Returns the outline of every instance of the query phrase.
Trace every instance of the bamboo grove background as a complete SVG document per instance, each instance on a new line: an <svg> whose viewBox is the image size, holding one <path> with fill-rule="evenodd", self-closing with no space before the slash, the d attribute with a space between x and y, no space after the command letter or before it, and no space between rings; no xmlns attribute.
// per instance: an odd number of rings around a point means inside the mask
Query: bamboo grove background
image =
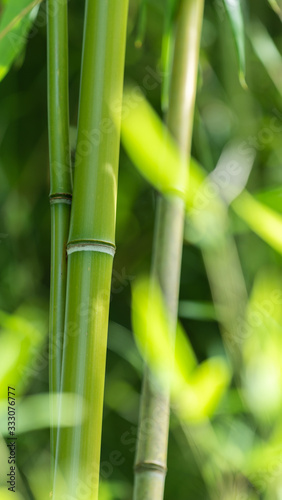
<svg viewBox="0 0 282 500"><path fill-rule="evenodd" d="M206 0L203 20L197 90L191 150L192 155L207 174L217 168L214 179L228 206L222 205L208 188L199 199L200 207L207 208L202 219L194 221L192 211L185 223L178 312L182 327L180 338L189 338L194 353L185 343L182 347L188 357L176 364L176 371L182 381L182 369L188 359L198 378L193 382L203 396L209 393L203 371L221 381L227 373L223 396L213 409L213 398L203 409L195 403L198 414L179 404L184 396L176 391L172 400L165 499L279 499L282 481L281 420L282 395L281 364L282 345L281 314L281 273L282 225L281 220L282 42L279 2L241 1L245 27L238 18L230 24L230 12L221 0ZM20 49L11 69L0 83L0 362L0 432L6 434L6 385L16 383L18 398L17 431L20 439L17 451L18 481L16 499L43 500L43 492L49 492L50 440L48 394L49 374L48 327L50 274L50 189L47 114L47 37L46 4L42 3L32 10L26 25L9 40L9 46ZM112 276L101 453L100 500L131 500L133 493L141 383L144 370L142 355L145 350L138 317L146 307L145 283L138 283L139 277L150 274L154 241L154 223L159 197L155 189L166 191L141 150L155 151L158 137L157 115L170 126L167 62L171 23L174 19L173 2L129 0L125 64L126 107L120 154L116 230L116 252ZM81 2L68 1L70 160L74 164L76 142L84 12ZM157 366L156 352L167 361L166 345L154 315L148 306L148 314L155 328L157 345L150 345L149 354ZM4 77L8 51L0 20L0 77ZM156 114L147 122L148 109L136 90L137 85ZM190 186L204 173L191 164ZM1 472L0 499L8 499L4 476ZM6 462L6 445L2 437L0 443L1 464ZM171 145L168 154L177 171L177 155ZM224 367L209 362L215 355L224 361ZM162 309L151 289L154 311ZM67 403L71 415L77 403L70 398ZM209 422L198 417L205 411L212 416ZM83 153L77 150L76 161L83 160ZM176 268L165 278L171 283ZM139 350L132 332L134 323ZM2 1L1 14L9 2ZM96 133L107 134L106 126ZM61 192L70 194L71 185ZM185 382L193 380L185 373ZM235 198L246 187L242 197Z"/></svg>

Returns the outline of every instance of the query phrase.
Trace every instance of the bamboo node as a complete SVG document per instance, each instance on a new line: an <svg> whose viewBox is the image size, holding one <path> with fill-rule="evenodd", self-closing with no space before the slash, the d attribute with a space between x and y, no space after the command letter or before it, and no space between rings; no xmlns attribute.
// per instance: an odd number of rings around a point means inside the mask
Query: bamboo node
<svg viewBox="0 0 282 500"><path fill-rule="evenodd" d="M71 205L72 201L72 195L67 193L56 193L58 194L49 195L51 196L49 198L51 206L53 204L58 204L62 203L63 204L67 204Z"/></svg>
<svg viewBox="0 0 282 500"><path fill-rule="evenodd" d="M167 471L167 469L166 465L160 462L154 461L141 461L143 462L136 463L134 467L135 473L147 471L148 470L158 472L162 474L166 475Z"/></svg>
<svg viewBox="0 0 282 500"><path fill-rule="evenodd" d="M69 243L67 246L67 254L69 255L73 253L84 251L89 251L102 253L110 255L114 258L115 252L115 246L107 242L105 242L101 240L95 240L91 241L86 241L74 243Z"/></svg>

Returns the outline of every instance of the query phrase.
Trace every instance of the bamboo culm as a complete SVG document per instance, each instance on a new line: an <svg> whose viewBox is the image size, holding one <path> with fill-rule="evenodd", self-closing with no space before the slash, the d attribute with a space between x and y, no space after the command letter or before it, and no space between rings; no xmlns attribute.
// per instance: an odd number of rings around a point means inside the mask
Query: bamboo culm
<svg viewBox="0 0 282 500"><path fill-rule="evenodd" d="M120 120L122 96L128 0L96 1L87 0L86 5L81 82L73 199L68 246L68 265L64 346L61 392L71 392L83 399L77 404L75 417L79 423L76 427L59 428L54 489L54 499L59 500L65 496L77 499L98 500L99 471L105 368L110 292L113 257L115 250L115 229L118 167L120 136ZM64 482L60 482L60 472L64 478ZM66 410L61 404L61 413Z"/></svg>
<svg viewBox="0 0 282 500"><path fill-rule="evenodd" d="M50 393L58 393L60 389L62 352L65 312L66 282L67 271L66 248L69 229L72 189L69 140L69 112L68 89L68 40L67 1L47 0L47 33L48 39L47 43L48 63L48 119L49 141L50 185L51 227L51 266L50 289L50 314L49 335L50 349L49 380ZM55 457L56 431L53 422L55 408L51 407L51 456Z"/></svg>
<svg viewBox="0 0 282 500"><path fill-rule="evenodd" d="M183 168L187 169L190 153L197 82L199 52L204 4L204 0L181 0L177 16L176 34L167 121L167 125L177 143L183 159ZM167 452L169 425L169 389L160 389L147 365L144 374L141 401L137 450L135 459L134 500L163 500L167 462ZM176 196L168 198L159 196L157 206L156 227L155 231L151 279L156 280L160 284L172 329L175 330L177 318L180 274L182 251L185 210L184 201Z"/></svg>

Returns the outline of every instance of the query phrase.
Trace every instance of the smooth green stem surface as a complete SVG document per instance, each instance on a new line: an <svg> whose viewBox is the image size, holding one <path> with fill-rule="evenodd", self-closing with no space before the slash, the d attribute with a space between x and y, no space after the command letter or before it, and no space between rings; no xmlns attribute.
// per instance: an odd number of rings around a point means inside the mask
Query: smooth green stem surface
<svg viewBox="0 0 282 500"><path fill-rule="evenodd" d="M80 397L76 414L78 424L74 427L59 428L54 490L54 499L98 500L99 472L106 352L112 266L115 243L115 228L121 109L123 82L128 0L87 0L86 7L79 114L73 198L68 246L68 269L64 347L61 392L71 392ZM61 405L61 413L68 410Z"/></svg>
<svg viewBox="0 0 282 500"><path fill-rule="evenodd" d="M48 36L47 48L48 58L48 118L49 140L50 184L51 224L51 266L50 289L50 316L49 327L50 349L49 382L50 392L59 392L60 388L62 351L65 311L66 283L67 266L66 255L66 247L69 229L72 186L69 145L69 113L68 90L68 38L67 15L67 1L48 0L47 6ZM56 430L52 425L54 408L51 408L51 456L55 456Z"/></svg>
<svg viewBox="0 0 282 500"><path fill-rule="evenodd" d="M167 124L179 147L183 158L183 168L187 168L187 164L190 153L197 81L198 63L204 0L181 0L178 13L175 44ZM161 390L147 366L144 376L141 401L138 441L135 465L134 500L163 500L166 471L169 424L169 388ZM180 273L182 252L185 209L183 201L177 197L165 198L160 196L158 200L154 250L152 268L152 280L157 280L161 287L172 330L176 327L177 316Z"/></svg>
<svg viewBox="0 0 282 500"><path fill-rule="evenodd" d="M48 118L50 169L50 197L67 194L68 198L72 193L72 187L69 138L69 103L68 80L68 31L67 0L48 0L47 21L48 19L47 42L48 66Z"/></svg>

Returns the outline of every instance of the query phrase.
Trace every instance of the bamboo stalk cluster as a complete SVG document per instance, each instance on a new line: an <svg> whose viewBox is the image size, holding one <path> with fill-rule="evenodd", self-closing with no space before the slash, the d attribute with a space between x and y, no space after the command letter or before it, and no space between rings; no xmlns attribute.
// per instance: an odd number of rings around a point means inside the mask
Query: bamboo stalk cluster
<svg viewBox="0 0 282 500"><path fill-rule="evenodd" d="M65 2L60 4L56 14L52 16L54 0L49 0L48 43L49 132L51 179L52 235L51 310L50 341L52 345L60 346L63 331L64 343L62 362L60 348L57 347L50 373L50 391L55 392L70 392L82 397L87 407L86 417L82 414L83 406L78 404L76 417L81 424L75 427L59 428L58 434L52 431L52 449L55 462L53 498L59 499L65 494L74 494L79 499L82 495L81 485L88 484L88 495L90 499L98 498L99 466L106 351L110 290L113 258L115 247L115 230L118 164L120 135L118 118L110 133L84 154L75 169L72 209L69 222L71 183L69 155L66 162L66 153L69 149L68 135L69 125L68 111L67 6ZM98 128L101 121L112 120L111 112L114 102L122 100L126 27L128 0L115 0L111 2L88 1L86 5L77 144L80 149L83 145L84 135ZM59 480L62 472L65 482Z"/></svg>
<svg viewBox="0 0 282 500"><path fill-rule="evenodd" d="M115 230L121 109L115 113L115 122L113 127L112 111L122 99L126 31L128 0L90 0L86 1L77 144L73 195L69 148L67 3L60 1L54 10L55 0L48 0L48 100L51 189L50 193L52 236L50 320L50 343L54 350L50 367L50 392L69 392L80 396L87 406L77 405L75 417L80 424L73 427L60 427L57 432L52 425L52 415L57 409L51 409L51 449L54 462L54 483L53 498L59 500L64 497L98 499L99 469L108 320L112 267L115 250ZM204 0L180 0L167 124L180 149L185 170L190 152L202 17ZM145 369L140 416L140 427L135 469L134 500L157 500L163 498L166 464L169 421L169 388L160 392L149 369ZM184 202L176 196L166 199L160 195L158 205L152 271L152 279L160 283L172 326L176 325L184 220ZM143 435L144 421L149 418L154 423L150 435ZM107 133L95 134L101 130L101 124L106 127Z"/></svg>

